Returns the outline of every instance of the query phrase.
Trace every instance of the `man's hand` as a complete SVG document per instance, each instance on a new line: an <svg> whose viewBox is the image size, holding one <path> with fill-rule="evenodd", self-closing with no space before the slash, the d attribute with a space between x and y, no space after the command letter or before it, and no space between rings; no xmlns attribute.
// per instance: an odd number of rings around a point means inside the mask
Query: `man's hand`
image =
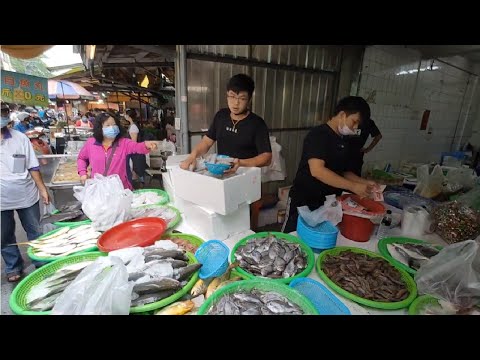
<svg viewBox="0 0 480 360"><path fill-rule="evenodd" d="M355 194L359 195L361 198L370 197L373 191L373 185L366 184L360 183L355 183L355 184L352 190Z"/></svg>
<svg viewBox="0 0 480 360"><path fill-rule="evenodd" d="M188 157L188 158L181 162L180 164L180 168L184 170L194 170L196 166L196 159L194 158ZM189 168L192 167L191 169Z"/></svg>
<svg viewBox="0 0 480 360"><path fill-rule="evenodd" d="M157 144L155 142L151 141L145 141L145 145L147 149L152 150L158 149L157 148Z"/></svg>
<svg viewBox="0 0 480 360"><path fill-rule="evenodd" d="M39 189L39 193L41 198L42 198L44 204L47 205L50 203L49 193L48 192L46 188L42 188L44 189Z"/></svg>
<svg viewBox="0 0 480 360"><path fill-rule="evenodd" d="M224 174L232 174L236 173L236 172L240 166L240 160L237 158L235 158L232 165L233 165L232 167L224 172Z"/></svg>

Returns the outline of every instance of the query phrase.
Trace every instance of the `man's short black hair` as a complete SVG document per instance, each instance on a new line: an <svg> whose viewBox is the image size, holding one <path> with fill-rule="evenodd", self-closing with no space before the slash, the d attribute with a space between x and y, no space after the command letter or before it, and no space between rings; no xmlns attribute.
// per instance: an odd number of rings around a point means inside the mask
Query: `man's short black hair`
<svg viewBox="0 0 480 360"><path fill-rule="evenodd" d="M337 104L334 110L334 116L338 115L343 110L348 116L356 113L360 113L360 117L362 122L369 120L371 115L370 108L366 100L361 97L357 96L349 96L340 100Z"/></svg>
<svg viewBox="0 0 480 360"><path fill-rule="evenodd" d="M253 92L255 88L255 84L253 79L249 76L245 74L237 74L232 77L229 81L227 85L227 91L232 91L238 94L238 93L242 91L246 91L251 99Z"/></svg>

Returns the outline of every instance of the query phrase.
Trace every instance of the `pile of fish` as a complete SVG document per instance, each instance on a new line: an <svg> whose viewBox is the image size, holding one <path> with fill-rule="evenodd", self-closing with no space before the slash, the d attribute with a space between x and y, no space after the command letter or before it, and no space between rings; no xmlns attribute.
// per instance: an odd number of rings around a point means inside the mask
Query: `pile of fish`
<svg viewBox="0 0 480 360"><path fill-rule="evenodd" d="M270 291L266 292L255 289L250 290L252 291L239 291L223 295L207 312L208 315L302 315L303 311L297 305L293 304L285 297L275 292Z"/></svg>
<svg viewBox="0 0 480 360"><path fill-rule="evenodd" d="M131 306L134 307L146 305L155 302L159 301L172 295L177 292L186 285L189 279L202 265L198 263L188 265L189 260L184 250L179 249L178 245L168 240L162 240L157 242L153 245L145 248L136 247L118 250L109 253L109 256L116 256L122 259L123 263L126 265L129 276L129 280L135 283L133 289Z"/></svg>
<svg viewBox="0 0 480 360"><path fill-rule="evenodd" d="M303 271L307 266L307 256L298 243L292 243L276 237L270 234L269 236L261 238L253 238L248 240L245 245L239 247L235 253L236 259L240 261L240 267L247 271L258 276L272 278L289 278Z"/></svg>
<svg viewBox="0 0 480 360"><path fill-rule="evenodd" d="M33 248L34 255L44 258L57 257L61 257L69 255L73 253L85 250L96 246L97 240L102 233L95 231L92 225L83 225L75 228L63 227L51 235L25 243Z"/></svg>
<svg viewBox="0 0 480 360"><path fill-rule="evenodd" d="M415 270L417 270L431 258L439 253L439 250L433 246L428 244L402 243L404 244L396 243L390 243L392 244L387 244L387 248L392 257L407 266Z"/></svg>
<svg viewBox="0 0 480 360"><path fill-rule="evenodd" d="M164 219L168 225L176 219L177 214L172 208L165 206L154 206L156 207L146 208L142 207L136 208L132 208L131 213L131 219L134 219L146 217L158 217Z"/></svg>
<svg viewBox="0 0 480 360"><path fill-rule="evenodd" d="M131 204L132 209L142 206L147 205L157 204L163 202L165 199L165 197L155 192L151 191L150 191L138 193L133 192L132 206Z"/></svg>
<svg viewBox="0 0 480 360"><path fill-rule="evenodd" d="M94 261L92 260L85 261L66 266L58 270L54 273L48 276L38 284L32 287L26 296L26 304L29 310L34 311L47 311L52 309L56 300L70 283L72 283L81 271Z"/></svg>
<svg viewBox="0 0 480 360"><path fill-rule="evenodd" d="M408 298L409 292L403 280L399 271L382 258L367 256L369 255L357 253L348 250L336 255L327 255L322 264L322 271L335 283L345 290L358 296L370 300L384 302L397 302Z"/></svg>
<svg viewBox="0 0 480 360"><path fill-rule="evenodd" d="M231 278L231 270L240 264L237 262L233 262L235 263L230 264L225 273L221 276L207 279L199 279L192 288L190 293L193 298L202 295L204 295L205 300L209 297L216 291L229 284L243 279L240 277L235 277Z"/></svg>
<svg viewBox="0 0 480 360"><path fill-rule="evenodd" d="M187 301L179 301L171 304L157 311L153 314L158 315L183 315L193 310L195 306L194 302L190 300L185 300Z"/></svg>
<svg viewBox="0 0 480 360"><path fill-rule="evenodd" d="M419 315L480 315L480 308L478 307L460 308L446 301L442 300L438 300L438 302L429 304L425 306L420 310Z"/></svg>
<svg viewBox="0 0 480 360"><path fill-rule="evenodd" d="M178 245L180 249L182 249L188 252L195 253L198 248L198 246L193 244L189 241L184 239L178 238L174 238L173 236L168 239L164 239L167 240L169 240Z"/></svg>

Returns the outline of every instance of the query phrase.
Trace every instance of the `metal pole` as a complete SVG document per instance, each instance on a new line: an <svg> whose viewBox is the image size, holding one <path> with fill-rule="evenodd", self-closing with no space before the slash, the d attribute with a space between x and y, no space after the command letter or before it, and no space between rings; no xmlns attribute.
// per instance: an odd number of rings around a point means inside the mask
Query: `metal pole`
<svg viewBox="0 0 480 360"><path fill-rule="evenodd" d="M67 140L70 140L70 134L69 129L68 116L66 106L63 84L63 83L60 79L59 83L60 81L62 91L62 95L64 104L64 108L66 119L66 130Z"/></svg>
<svg viewBox="0 0 480 360"><path fill-rule="evenodd" d="M177 45L177 55L175 65L175 81L177 117L180 117L180 123L181 153L186 154L190 152L188 129L188 113L187 90L187 66L186 45Z"/></svg>
<svg viewBox="0 0 480 360"><path fill-rule="evenodd" d="M138 98L139 106L140 118L140 122L143 122L142 108L141 105L142 104L141 99L141 95L139 91L138 93Z"/></svg>
<svg viewBox="0 0 480 360"><path fill-rule="evenodd" d="M470 77L467 81L466 85L462 99L459 113L457 122L455 128L454 132L450 146L450 151L453 151L454 145L455 140L458 128L458 126L460 122L462 111L465 101L465 99L467 92L470 80Z"/></svg>
<svg viewBox="0 0 480 360"><path fill-rule="evenodd" d="M465 117L458 142L456 148L457 152L461 150L461 144L466 124L467 123L472 103L476 89L478 80L478 76L475 76L475 78L471 92L471 94L470 98L466 112Z"/></svg>

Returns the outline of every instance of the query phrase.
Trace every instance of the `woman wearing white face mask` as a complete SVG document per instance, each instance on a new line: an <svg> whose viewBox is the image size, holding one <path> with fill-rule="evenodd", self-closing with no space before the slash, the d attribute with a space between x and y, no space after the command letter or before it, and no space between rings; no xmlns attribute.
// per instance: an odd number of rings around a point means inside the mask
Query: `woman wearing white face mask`
<svg viewBox="0 0 480 360"><path fill-rule="evenodd" d="M87 167L91 165L91 178L96 173L107 175L118 174L125 188L133 189L132 185L127 176L127 157L132 154L146 154L157 147L156 143L147 141L138 143L123 137L124 130L120 125L120 120L115 116L108 113L102 113L95 118L94 134L93 138L88 139L78 156L77 163L78 173L83 183L87 180Z"/></svg>
<svg viewBox="0 0 480 360"><path fill-rule="evenodd" d="M350 96L339 101L335 108L333 117L326 123L311 129L304 141L302 156L293 185L290 191L287 206L287 215L281 231L287 233L296 231L298 215L297 207L308 205L312 211L323 205L326 196L334 194L340 195L343 190L352 192L362 197L369 197L377 184L372 181L368 181L357 176L352 171L354 164L350 161L347 137L354 134L360 123L370 118L370 109L368 104L362 97Z"/></svg>

